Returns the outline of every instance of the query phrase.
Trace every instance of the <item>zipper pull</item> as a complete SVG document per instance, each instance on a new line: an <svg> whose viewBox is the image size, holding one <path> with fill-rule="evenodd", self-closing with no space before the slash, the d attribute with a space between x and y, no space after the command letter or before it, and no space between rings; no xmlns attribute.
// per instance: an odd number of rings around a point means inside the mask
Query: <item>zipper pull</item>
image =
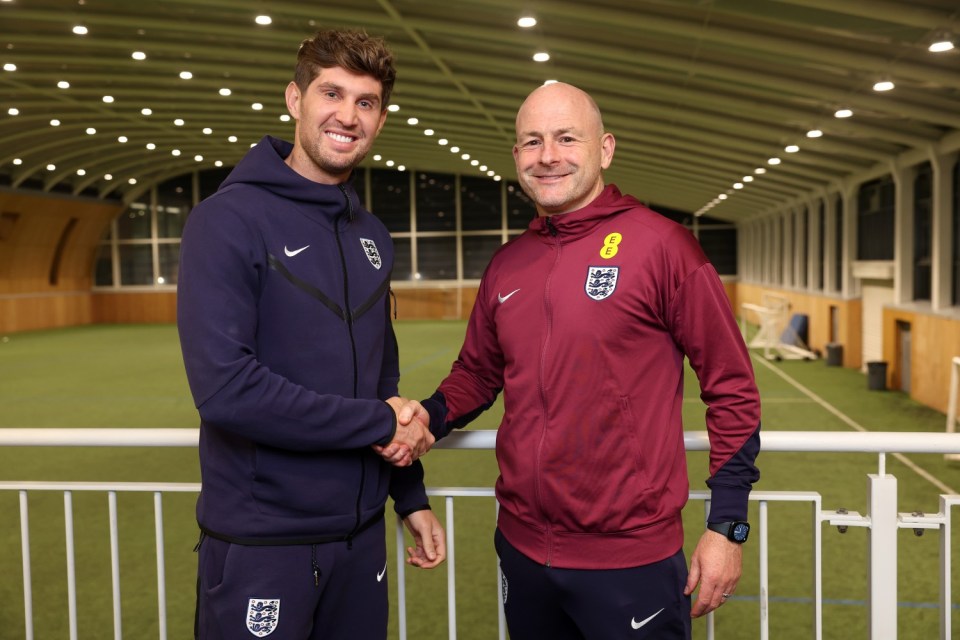
<svg viewBox="0 0 960 640"><path fill-rule="evenodd" d="M553 224L551 219L548 215L546 218L546 225L551 236L555 237L559 234L556 228Z"/></svg>
<svg viewBox="0 0 960 640"><path fill-rule="evenodd" d="M312 547L312 556L311 560L315 587L319 587L320 568L316 560L316 546L315 543Z"/></svg>

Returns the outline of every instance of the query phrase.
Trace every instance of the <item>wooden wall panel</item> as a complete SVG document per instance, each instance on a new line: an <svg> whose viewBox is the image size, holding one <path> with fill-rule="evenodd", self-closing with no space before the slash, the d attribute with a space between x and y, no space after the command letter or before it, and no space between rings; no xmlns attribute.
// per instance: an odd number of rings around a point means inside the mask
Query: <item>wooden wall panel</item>
<svg viewBox="0 0 960 640"><path fill-rule="evenodd" d="M95 323L176 323L176 292L172 290L151 291L94 292L93 297L93 318Z"/></svg>
<svg viewBox="0 0 960 640"><path fill-rule="evenodd" d="M900 388L902 372L902 363L898 355L897 321L906 322L911 326L910 381L910 395L915 400L945 413L948 405L951 361L953 357L960 356L960 319L933 315L917 311L885 308L883 312L883 348L884 360L888 363L887 382L889 388Z"/></svg>

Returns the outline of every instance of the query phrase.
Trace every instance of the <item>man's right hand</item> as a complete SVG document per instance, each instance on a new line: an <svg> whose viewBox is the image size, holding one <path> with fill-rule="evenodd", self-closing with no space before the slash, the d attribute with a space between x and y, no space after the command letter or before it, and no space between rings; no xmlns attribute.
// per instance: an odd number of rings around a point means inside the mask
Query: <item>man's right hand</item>
<svg viewBox="0 0 960 640"><path fill-rule="evenodd" d="M435 442L435 437L429 432L429 415L419 402L394 396L386 401L396 411L397 419L396 431L393 440L386 446L374 446L374 450L388 462L397 466L407 466L427 452Z"/></svg>

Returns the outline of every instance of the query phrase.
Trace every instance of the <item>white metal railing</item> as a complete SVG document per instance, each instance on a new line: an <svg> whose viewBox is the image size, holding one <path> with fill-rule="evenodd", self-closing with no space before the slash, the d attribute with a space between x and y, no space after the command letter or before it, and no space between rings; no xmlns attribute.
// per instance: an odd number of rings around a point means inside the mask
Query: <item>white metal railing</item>
<svg viewBox="0 0 960 640"><path fill-rule="evenodd" d="M769 639L768 538L767 513L769 502L807 502L813 506L814 638L822 639L822 522L841 528L864 527L869 531L869 595L871 639L880 640L897 638L897 529L936 529L940 535L940 638L951 638L951 512L960 502L960 495L941 495L938 514L897 513L897 479L885 472L887 453L960 453L960 433L946 433L766 431L763 435L764 452L854 452L878 454L878 473L868 475L868 512L864 513L823 510L820 493L800 491L753 491L750 499L758 503L759 515L754 534L759 540L760 640ZM19 491L26 640L34 640L28 497L30 491L63 491L66 528L68 607L71 640L77 639L75 554L73 538L72 496L75 492L96 491L108 494L109 508L114 637L121 639L119 552L117 529L117 492L153 492L157 567L159 638L166 640L166 615L162 494L200 491L197 483L0 482L0 491ZM24 429L0 429L0 446L123 446L197 447L198 431L194 429ZM492 487L474 488L429 488L429 495L445 497L447 538L448 638L456 639L456 566L454 498L492 497ZM454 432L435 446L446 449L494 449L496 431ZM398 604L400 640L406 640L406 602L404 548L402 523L397 523ZM684 439L688 451L709 451L707 432L686 432ZM709 509L709 492L691 491L690 499L704 502L704 518ZM506 638L502 604L499 608L499 638ZM707 640L714 638L712 614L707 621Z"/></svg>

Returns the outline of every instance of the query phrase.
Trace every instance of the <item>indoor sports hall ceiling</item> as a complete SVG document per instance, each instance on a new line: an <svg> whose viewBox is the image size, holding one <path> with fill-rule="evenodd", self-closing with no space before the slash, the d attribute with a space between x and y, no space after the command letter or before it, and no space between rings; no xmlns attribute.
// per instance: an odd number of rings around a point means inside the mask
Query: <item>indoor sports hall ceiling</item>
<svg viewBox="0 0 960 640"><path fill-rule="evenodd" d="M950 39L960 47L960 1L951 0L371 0L277 2L268 0L0 0L0 185L131 200L154 182L200 167L231 166L265 133L290 139L294 123L284 121L283 89L290 79L299 41L321 27L353 27L386 37L397 58L398 77L392 114L366 165L419 170L516 177L511 154L515 111L527 93L546 80L568 81L592 93L604 113L606 129L617 137L616 157L607 178L647 202L736 222L809 198L903 158L960 149L960 50L929 51L930 44ZM521 17L535 17L535 27L517 26ZM889 91L874 90L882 80L894 83ZM536 53L548 53L549 61L534 61Z"/></svg>

